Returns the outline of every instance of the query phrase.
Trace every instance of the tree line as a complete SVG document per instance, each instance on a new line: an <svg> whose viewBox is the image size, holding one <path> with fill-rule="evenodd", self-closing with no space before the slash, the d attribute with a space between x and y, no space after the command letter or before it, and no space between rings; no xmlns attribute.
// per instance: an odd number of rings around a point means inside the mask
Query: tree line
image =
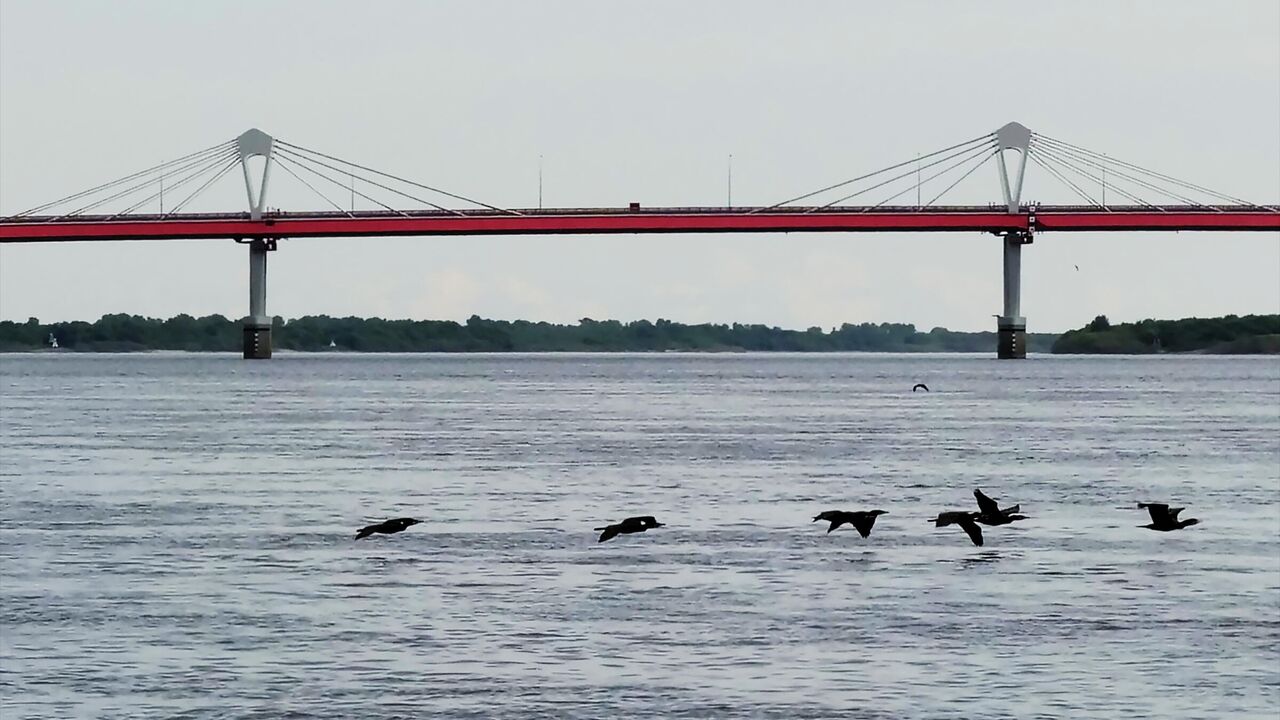
<svg viewBox="0 0 1280 720"><path fill-rule="evenodd" d="M1280 353L1280 315L1231 315L1215 318L1191 318L1176 320L1143 320L1139 322L1112 325L1105 315L1100 315L1083 328L1066 332L1052 344L1052 353L1089 353L1142 354L1192 352L1237 353Z"/></svg>
<svg viewBox="0 0 1280 720"><path fill-rule="evenodd" d="M995 332L953 332L941 327L920 333L913 324L891 323L844 324L828 331L815 326L801 331L756 324L684 324L663 319L625 322L584 318L574 325L541 322L493 320L473 316L465 322L345 317L338 318L321 315L292 319L274 318L273 345L276 349L304 351L421 352L686 351L854 351L989 352L996 346ZM51 337L62 348L85 351L179 350L184 351L240 351L242 342L242 322L216 314L198 318L183 314L164 320L124 314L108 314L94 322L42 323L34 317L23 323L0 320L0 351L22 351L50 347ZM1057 334L1027 334L1028 348L1034 352L1047 352Z"/></svg>
<svg viewBox="0 0 1280 720"><path fill-rule="evenodd" d="M847 323L827 331L815 326L802 331L755 324L684 324L663 319L626 322L585 318L572 325L541 322L494 320L473 316L465 322L345 317L337 318L321 315L292 319L274 318L273 344L276 349L303 351L415 352L700 351L777 351L992 352L996 342L996 332L954 332L941 327L923 332L906 323ZM1229 315L1225 317L1143 321L1113 325L1102 315L1083 327L1060 335L1027 333L1026 340L1030 352L1140 354L1189 352L1280 353L1280 315ZM61 349L106 352L158 350L238 352L242 346L242 320L213 315L198 318L183 314L165 320L125 314L109 314L92 323L81 321L52 323L0 321L0 351L27 351L50 347L54 338Z"/></svg>

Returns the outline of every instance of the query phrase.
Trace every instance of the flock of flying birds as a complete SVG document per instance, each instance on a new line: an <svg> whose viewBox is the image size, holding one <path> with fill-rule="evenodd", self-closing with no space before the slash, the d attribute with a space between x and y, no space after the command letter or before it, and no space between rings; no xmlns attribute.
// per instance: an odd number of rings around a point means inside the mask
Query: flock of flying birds
<svg viewBox="0 0 1280 720"><path fill-rule="evenodd" d="M1019 513L1020 505L1003 508L979 489L975 489L974 494L979 508L978 512L964 511L943 511L932 521L936 528L959 524L976 546L984 546L983 531L978 525L997 526L1028 518ZM829 521L828 534L843 525L852 525L863 538L868 538L878 516L888 513L884 509L858 511L829 510L818 514L812 521ZM1194 518L1179 520L1178 515L1185 508L1171 508L1168 504L1138 502L1138 508L1149 511L1152 522L1141 527L1164 532L1182 529L1200 522ZM605 542L619 535L638 533L665 526L652 516L628 517L617 523L593 529L601 532L598 542ZM422 521L411 518L396 518L361 528L354 538L358 540L376 533L385 534L398 533Z"/></svg>
<svg viewBox="0 0 1280 720"><path fill-rule="evenodd" d="M1003 508L979 489L974 489L974 494L979 508L979 512L961 511L942 511L932 521L936 528L959 524L976 546L983 546L984 540L980 525L997 526L1028 518L1020 513L1020 505ZM877 509L860 511L829 510L819 513L812 521L829 521L828 534L845 524L852 525L864 539L869 537L877 517L889 511ZM1152 523L1140 527L1165 532L1182 529L1200 522L1194 518L1179 520L1178 516L1185 508L1170 508L1168 504L1139 502L1136 507L1148 510ZM593 529L601 532L598 542L604 542L622 534L641 533L664 525L651 516L628 517L617 523ZM358 540L374 534L395 534L421 522L412 518L396 518L361 528L354 538ZM929 393L929 388L923 383L916 383L912 389L912 393L922 390Z"/></svg>

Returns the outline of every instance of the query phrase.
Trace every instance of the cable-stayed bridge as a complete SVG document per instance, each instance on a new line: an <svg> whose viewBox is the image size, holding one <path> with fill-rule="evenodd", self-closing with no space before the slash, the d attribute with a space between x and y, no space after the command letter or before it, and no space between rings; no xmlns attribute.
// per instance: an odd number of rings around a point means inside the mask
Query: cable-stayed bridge
<svg viewBox="0 0 1280 720"><path fill-rule="evenodd" d="M1021 251L1039 232L1280 231L1280 205L1261 205L1008 123L996 131L764 206L570 208L504 208L272 137L255 128L219 144L0 219L0 243L188 239L230 239L248 245L250 256L250 306L245 328L244 357L271 357L271 319L266 310L266 258L281 239L315 237L647 233L821 232L988 232L1003 238L1003 312L998 317L998 358L1025 358L1025 317L1020 313ZM223 213L193 212L186 209L237 167L244 182L249 210ZM994 164L1000 184L1000 202L984 206L942 204L949 193L987 164ZM283 212L265 204L275 167L312 193L324 210ZM1023 204L1022 194L1028 163L1037 166L1073 195L1073 205ZM376 210L355 210L356 196ZM345 209L334 197L352 199Z"/></svg>

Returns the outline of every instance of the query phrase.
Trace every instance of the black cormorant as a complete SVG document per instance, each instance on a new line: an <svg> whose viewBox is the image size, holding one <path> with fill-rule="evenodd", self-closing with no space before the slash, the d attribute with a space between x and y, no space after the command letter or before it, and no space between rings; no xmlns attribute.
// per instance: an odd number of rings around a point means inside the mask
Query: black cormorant
<svg viewBox="0 0 1280 720"><path fill-rule="evenodd" d="M852 524L863 538L868 537L878 516L888 512L878 509L869 511L847 511L833 510L825 511L814 517L813 521L823 520L831 522L827 534L844 524Z"/></svg>
<svg viewBox="0 0 1280 720"><path fill-rule="evenodd" d="M1027 519L1024 515L1017 514L1021 506L1015 505L1001 510L996 501L988 497L977 488L974 492L980 511L973 519L977 522L988 525L999 525L1008 524L1016 520Z"/></svg>
<svg viewBox="0 0 1280 720"><path fill-rule="evenodd" d="M1177 516L1185 508L1170 508L1166 503L1146 503L1138 502L1138 509L1147 508L1153 523L1139 527L1143 527L1159 531L1170 531L1182 529L1199 523L1199 519L1191 518L1178 521Z"/></svg>
<svg viewBox="0 0 1280 720"><path fill-rule="evenodd" d="M936 527L942 527L953 524L959 524L969 536L975 546L983 546L983 538L981 530L975 522L979 514L965 511L949 511L940 513L934 521Z"/></svg>
<svg viewBox="0 0 1280 720"><path fill-rule="evenodd" d="M401 532L411 526L419 523L422 521L412 518L396 518L361 528L356 535L355 539L361 539L369 536L375 533L390 534Z"/></svg>
<svg viewBox="0 0 1280 720"><path fill-rule="evenodd" d="M620 534L627 534L643 532L649 529L664 526L652 516L629 517L621 522L603 527L598 527L593 529L603 531L599 538L598 542L604 542Z"/></svg>

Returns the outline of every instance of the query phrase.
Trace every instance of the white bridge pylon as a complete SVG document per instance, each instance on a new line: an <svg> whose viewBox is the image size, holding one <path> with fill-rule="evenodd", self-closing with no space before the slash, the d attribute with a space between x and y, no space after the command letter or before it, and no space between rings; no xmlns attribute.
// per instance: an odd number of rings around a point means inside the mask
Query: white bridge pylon
<svg viewBox="0 0 1280 720"><path fill-rule="evenodd" d="M244 325L244 357L248 359L269 359L272 353L272 319L266 312L267 276L267 253L275 247L275 240L256 239L249 242L249 313ZM236 140L236 146L244 177L251 220L261 220L265 207L268 185L275 146L274 138L260 130L253 128L241 134ZM265 160L255 195L248 160L259 155Z"/></svg>
<svg viewBox="0 0 1280 720"><path fill-rule="evenodd" d="M1004 199L1009 213L1018 212L1032 134L1028 128L1017 122L1010 122L996 131L997 153L999 175ZM1020 156L1016 178L1012 184L1005 158L1005 152L1010 149L1019 151Z"/></svg>
<svg viewBox="0 0 1280 720"><path fill-rule="evenodd" d="M275 141L271 136L256 128L252 128L241 134L236 141L239 159L243 172L250 211L251 220L260 220L264 211L268 184L272 164ZM250 175L248 159L259 155L265 160L256 195Z"/></svg>
<svg viewBox="0 0 1280 720"><path fill-rule="evenodd" d="M1003 307L997 323L997 357L1002 358L1024 358L1026 353L1025 340L1026 318L1021 315L1020 301L1021 275L1021 247L1031 242L1030 232L1009 232L1003 234ZM1018 122L1010 122L996 131L996 151L998 174L1007 211L1011 214L1018 213L1032 135L1028 128ZM1007 150L1018 150L1019 157L1016 177L1011 180L1005 157Z"/></svg>

